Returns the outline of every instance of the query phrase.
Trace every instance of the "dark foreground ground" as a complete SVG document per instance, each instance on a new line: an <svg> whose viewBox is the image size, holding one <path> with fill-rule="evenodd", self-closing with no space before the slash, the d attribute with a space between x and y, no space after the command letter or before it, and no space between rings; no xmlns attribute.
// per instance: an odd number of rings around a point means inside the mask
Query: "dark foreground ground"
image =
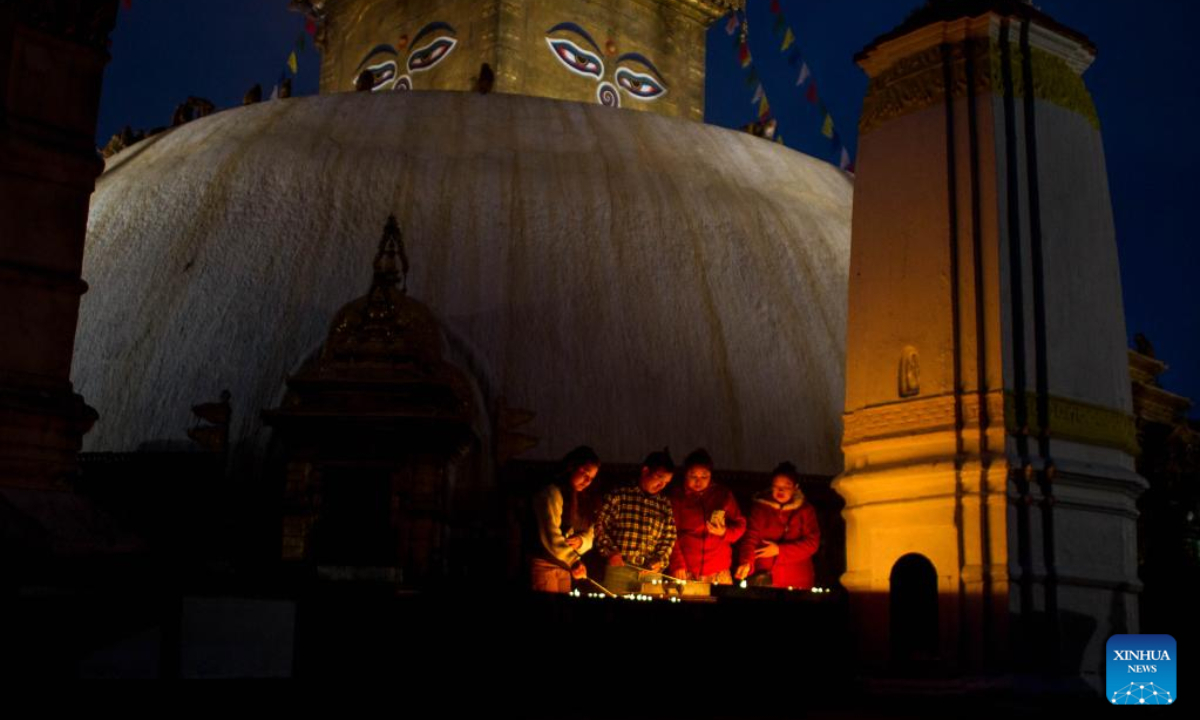
<svg viewBox="0 0 1200 720"><path fill-rule="evenodd" d="M1068 717L1074 713L1111 712L1102 699L1080 683L1038 675L965 676L944 668L935 674L911 667L867 678L855 658L845 596L725 597L713 603L674 603L546 596L476 587L408 595L370 584L315 583L255 593L167 591L148 581L125 591L102 583L82 592L26 587L2 599L5 630L0 655L2 677L60 681L94 678L294 679L295 683L267 686L266 693L320 690L340 694L343 690L388 698L389 714L413 717L663 717L788 718Z"/></svg>

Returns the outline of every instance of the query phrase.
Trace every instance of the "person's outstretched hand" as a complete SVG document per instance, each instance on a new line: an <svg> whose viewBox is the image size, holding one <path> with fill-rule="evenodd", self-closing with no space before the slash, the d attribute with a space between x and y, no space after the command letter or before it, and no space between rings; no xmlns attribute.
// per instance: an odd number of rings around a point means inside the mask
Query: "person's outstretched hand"
<svg viewBox="0 0 1200 720"><path fill-rule="evenodd" d="M755 558L767 558L774 557L779 555L779 548L777 544L765 540L763 546L755 550Z"/></svg>

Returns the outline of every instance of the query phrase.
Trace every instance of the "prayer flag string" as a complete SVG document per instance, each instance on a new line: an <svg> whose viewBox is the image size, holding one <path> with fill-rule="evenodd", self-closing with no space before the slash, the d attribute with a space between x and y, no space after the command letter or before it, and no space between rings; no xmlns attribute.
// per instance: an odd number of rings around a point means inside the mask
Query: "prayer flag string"
<svg viewBox="0 0 1200 720"><path fill-rule="evenodd" d="M812 70L797 43L797 35L786 19L780 0L771 0L769 9L774 18L772 29L774 35L779 38L778 51L785 56L787 64L796 70L795 88L801 88L806 101L816 107L820 118L820 133L831 142L833 152L841 169L853 172L854 166L853 159L836 129L834 118L822 100ZM751 104L758 104L759 123L772 119L771 111L764 84L754 65L748 42L748 24L743 13L733 12L726 23L725 30L728 35L737 34L735 47L741 67L747 71L746 86L754 89ZM781 136L775 139L781 142Z"/></svg>
<svg viewBox="0 0 1200 720"><path fill-rule="evenodd" d="M748 23L744 15L735 12L726 26L727 31L732 25L740 28L736 40L736 46L740 64L743 69L747 70L746 79L746 86L755 88L750 102L758 106L757 112L758 122L764 124L772 119L770 105L765 88L754 65L748 42Z"/></svg>

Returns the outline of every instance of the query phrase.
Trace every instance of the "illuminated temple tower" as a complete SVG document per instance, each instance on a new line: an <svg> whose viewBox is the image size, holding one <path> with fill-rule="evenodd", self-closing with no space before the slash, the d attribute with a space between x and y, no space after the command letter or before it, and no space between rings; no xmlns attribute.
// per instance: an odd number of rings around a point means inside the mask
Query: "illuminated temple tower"
<svg viewBox="0 0 1200 720"><path fill-rule="evenodd" d="M1096 55L1088 39L1021 1L934 1L862 51L857 59L871 80L863 111L854 214L846 364L845 469L834 486L846 498L847 571L842 580L859 606L866 656L979 670L1044 662L1095 681L1109 634L1137 631L1136 500L1146 484L1134 471L1135 441L1115 240L1099 120L1081 76Z"/></svg>

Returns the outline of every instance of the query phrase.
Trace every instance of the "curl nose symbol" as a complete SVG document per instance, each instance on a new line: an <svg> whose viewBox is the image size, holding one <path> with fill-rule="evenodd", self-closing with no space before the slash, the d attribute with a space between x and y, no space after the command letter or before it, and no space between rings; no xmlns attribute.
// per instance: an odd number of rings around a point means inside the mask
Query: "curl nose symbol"
<svg viewBox="0 0 1200 720"><path fill-rule="evenodd" d="M607 107L620 107L620 98L617 88L609 82L602 82L597 89L597 98L599 103Z"/></svg>

